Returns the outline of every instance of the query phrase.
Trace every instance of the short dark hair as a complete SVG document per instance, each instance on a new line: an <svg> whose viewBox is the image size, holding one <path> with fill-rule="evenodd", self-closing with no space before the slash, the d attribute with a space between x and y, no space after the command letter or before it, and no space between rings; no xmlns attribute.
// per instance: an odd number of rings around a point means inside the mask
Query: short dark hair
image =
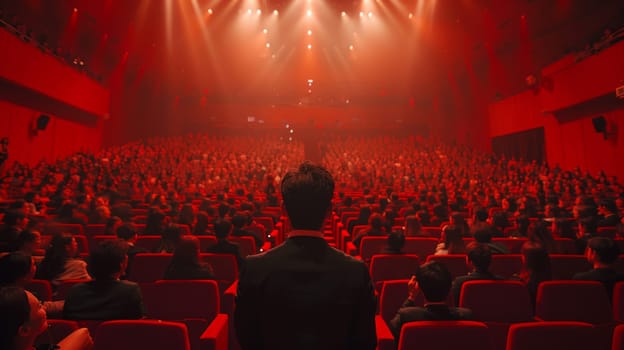
<svg viewBox="0 0 624 350"><path fill-rule="evenodd" d="M222 239L226 238L229 234L231 230L232 224L227 220L219 220L215 221L214 226L215 235L218 239Z"/></svg>
<svg viewBox="0 0 624 350"><path fill-rule="evenodd" d="M404 247L405 243L405 235L400 231L394 231L389 234L387 238L387 243L388 247L394 250L400 250Z"/></svg>
<svg viewBox="0 0 624 350"><path fill-rule="evenodd" d="M475 216L478 221L486 221L488 217L488 213L486 209L481 207L475 210Z"/></svg>
<svg viewBox="0 0 624 350"><path fill-rule="evenodd" d="M427 301L436 302L441 302L447 299L452 283L452 277L446 266L439 262L431 261L420 266L417 270L415 274L418 284L419 289L422 290Z"/></svg>
<svg viewBox="0 0 624 350"><path fill-rule="evenodd" d="M299 166L298 171L289 171L283 178L281 184L281 191L285 209L294 229L320 230L330 208L335 186L334 180L329 172L321 166L313 164L309 162L305 162Z"/></svg>
<svg viewBox="0 0 624 350"><path fill-rule="evenodd" d="M12 252L0 258L0 286L4 286L13 285L30 273L32 266L32 257L21 252Z"/></svg>
<svg viewBox="0 0 624 350"><path fill-rule="evenodd" d="M593 250L598 257L598 260L602 263L606 264L610 264L614 263L617 259L619 254L619 248L612 239L605 237L594 237L589 240L587 244L588 249Z"/></svg>
<svg viewBox="0 0 624 350"><path fill-rule="evenodd" d="M97 245L95 249L91 252L88 265L88 269L90 273L96 280L101 279L110 279L116 273L120 272L121 266L126 257L127 251L127 246L124 242L117 240L106 240Z"/></svg>
<svg viewBox="0 0 624 350"><path fill-rule="evenodd" d="M14 341L20 327L26 323L30 317L30 305L27 294L22 288L11 286L0 288L0 349L10 349L14 347Z"/></svg>
<svg viewBox="0 0 624 350"><path fill-rule="evenodd" d="M492 259L492 255L489 247L485 244L478 243L474 243L469 245L467 255L468 259L472 264L478 271L488 271Z"/></svg>
<svg viewBox="0 0 624 350"><path fill-rule="evenodd" d="M134 225L130 224L125 224L118 227L117 226L116 233L117 237L126 241L131 239L135 236L137 235L136 229L135 229Z"/></svg>
<svg viewBox="0 0 624 350"><path fill-rule="evenodd" d="M584 233L588 233L595 234L597 231L598 226L597 224L597 220L593 217L584 217L579 220L579 224L583 229Z"/></svg>
<svg viewBox="0 0 624 350"><path fill-rule="evenodd" d="M246 223L247 221L245 215L241 214L237 214L233 216L231 220L233 226L238 229L242 228Z"/></svg>
<svg viewBox="0 0 624 350"><path fill-rule="evenodd" d="M369 218L369 225L373 228L379 230L382 228L384 220L382 216L378 213L373 213Z"/></svg>

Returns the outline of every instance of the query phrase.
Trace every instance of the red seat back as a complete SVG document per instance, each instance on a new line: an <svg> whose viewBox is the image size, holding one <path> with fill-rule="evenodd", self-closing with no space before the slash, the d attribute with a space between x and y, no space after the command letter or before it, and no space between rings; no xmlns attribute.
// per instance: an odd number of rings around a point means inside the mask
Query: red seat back
<svg viewBox="0 0 624 350"><path fill-rule="evenodd" d="M383 236L364 236L360 242L359 253L360 257L365 261L369 261L372 257L372 256L376 254L380 254L381 252L387 244L387 237Z"/></svg>
<svg viewBox="0 0 624 350"><path fill-rule="evenodd" d="M400 280L392 280L384 281L382 287L379 300L379 313L388 324L396 314L408 296L408 279L402 279ZM424 303L424 297L422 293L418 293L416 297L415 304L417 306L422 306Z"/></svg>
<svg viewBox="0 0 624 350"><path fill-rule="evenodd" d="M590 270L592 267L585 256L581 255L571 255L551 254L550 257L551 262L552 278L554 280L569 280L577 273Z"/></svg>
<svg viewBox="0 0 624 350"><path fill-rule="evenodd" d="M613 291L613 317L616 322L620 323L624 323L624 282L619 282L615 284Z"/></svg>
<svg viewBox="0 0 624 350"><path fill-rule="evenodd" d="M528 290L522 282L518 281L506 281L476 280L474 281L467 281L462 284L462 288L460 296L460 307L465 307L473 311L474 319L485 322L503 322L507 323L526 322L533 320L533 310Z"/></svg>
<svg viewBox="0 0 624 350"><path fill-rule="evenodd" d="M438 240L434 238L418 237L406 237L405 243L403 251L408 254L414 254L420 257L425 257L433 253L437 244L438 244Z"/></svg>
<svg viewBox="0 0 624 350"><path fill-rule="evenodd" d="M52 300L52 290L50 282L47 280L39 280L33 279L26 285L25 289L29 291L37 297L41 301L48 301Z"/></svg>
<svg viewBox="0 0 624 350"><path fill-rule="evenodd" d="M141 253L135 255L127 275L128 279L129 280L142 283L151 282L162 279L166 270L166 269L172 258L172 254L162 253Z"/></svg>
<svg viewBox="0 0 624 350"><path fill-rule="evenodd" d="M190 345L187 327L181 323L152 320L119 320L105 322L99 325L96 332L94 344L94 350L108 350L112 349L121 350L152 349L165 349L190 350Z"/></svg>
<svg viewBox="0 0 624 350"><path fill-rule="evenodd" d="M579 322L560 321L558 322L539 322L519 323L511 326L508 334L506 350L550 350L555 349L580 350L595 349L594 330L591 324Z"/></svg>
<svg viewBox="0 0 624 350"><path fill-rule="evenodd" d="M255 241L254 237L248 236L243 236L239 237L235 236L229 236L227 239L239 245L239 249L240 255L244 258L250 255L256 254L257 250Z"/></svg>
<svg viewBox="0 0 624 350"><path fill-rule="evenodd" d="M535 312L536 316L542 320L547 321L576 321L594 324L605 324L612 321L612 308L605 289L603 285L599 282L591 281L547 281L541 283L538 288Z"/></svg>
<svg viewBox="0 0 624 350"><path fill-rule="evenodd" d="M467 261L467 256L463 254L451 254L447 255L428 255L426 262L437 261L445 265L451 274L453 279L460 276L466 275L469 271Z"/></svg>
<svg viewBox="0 0 624 350"><path fill-rule="evenodd" d="M370 272L372 280L375 285L377 290L380 291L382 286L382 282L388 280L393 280L409 278L413 274L414 274L419 265L419 258L415 255L374 255L371 260L370 265Z"/></svg>
<svg viewBox="0 0 624 350"><path fill-rule="evenodd" d="M419 349L451 349L474 350L488 350L492 349L492 345L487 327L484 323L472 321L420 321L418 322L411 322L404 325L401 330L398 349L400 350Z"/></svg>
<svg viewBox="0 0 624 350"><path fill-rule="evenodd" d="M521 272L523 266L522 259L522 255L516 254L494 254L491 261L490 270L493 274L500 276L504 278L509 278L515 274L517 274Z"/></svg>

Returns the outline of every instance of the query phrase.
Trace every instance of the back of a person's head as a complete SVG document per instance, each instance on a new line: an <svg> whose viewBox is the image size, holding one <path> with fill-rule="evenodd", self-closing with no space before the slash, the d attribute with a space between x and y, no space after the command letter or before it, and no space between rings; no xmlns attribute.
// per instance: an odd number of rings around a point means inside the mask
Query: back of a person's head
<svg viewBox="0 0 624 350"><path fill-rule="evenodd" d="M467 256L470 263L474 266L476 270L484 272L488 271L491 263L492 257L491 251L487 245L481 243L473 242L467 246Z"/></svg>
<svg viewBox="0 0 624 350"><path fill-rule="evenodd" d="M199 254L200 246L199 241L196 237L192 236L186 236L179 243L174 251L172 259L172 263L183 265L198 264L199 258Z"/></svg>
<svg viewBox="0 0 624 350"><path fill-rule="evenodd" d="M179 243L183 234L182 230L180 226L175 224L169 224L164 230L162 234L162 240L167 241L175 244Z"/></svg>
<svg viewBox="0 0 624 350"><path fill-rule="evenodd" d="M434 302L442 302L446 300L452 284L452 277L446 266L439 262L431 261L420 266L415 273L419 288L423 293L427 301Z"/></svg>
<svg viewBox="0 0 624 350"><path fill-rule="evenodd" d="M405 227L406 235L411 235L418 234L421 232L422 226L420 221L417 216L413 215L410 215L405 218Z"/></svg>
<svg viewBox="0 0 624 350"><path fill-rule="evenodd" d="M394 231L389 234L387 238L387 244L390 249L396 250L400 250L404 247L405 243L405 235L400 231Z"/></svg>
<svg viewBox="0 0 624 350"><path fill-rule="evenodd" d="M0 349L4 349L8 350L15 349L15 339L20 328L27 323L30 318L30 306L27 294L22 288L11 286L0 287Z"/></svg>
<svg viewBox="0 0 624 350"><path fill-rule="evenodd" d="M486 221L488 217L488 213L486 209L482 207L480 207L475 210L475 216L476 220L482 222Z"/></svg>
<svg viewBox="0 0 624 350"><path fill-rule="evenodd" d="M492 215L492 225L498 228L504 228L508 226L509 224L507 218L504 213L500 212L498 212Z"/></svg>
<svg viewBox="0 0 624 350"><path fill-rule="evenodd" d="M228 220L220 219L215 222L214 225L215 236L219 239L223 239L227 237L231 231L232 225Z"/></svg>
<svg viewBox="0 0 624 350"><path fill-rule="evenodd" d="M343 202L345 206L350 207L353 203L352 197L351 196L347 196L345 197Z"/></svg>
<svg viewBox="0 0 624 350"><path fill-rule="evenodd" d="M230 207L227 203L223 202L221 202L218 207L218 216L221 218L225 217L230 211Z"/></svg>
<svg viewBox="0 0 624 350"><path fill-rule="evenodd" d="M0 257L0 286L16 285L16 283L22 282L30 276L31 279L34 272L33 260L31 256L18 252L13 252Z"/></svg>
<svg viewBox="0 0 624 350"><path fill-rule="evenodd" d="M247 218L245 214L243 213L238 213L234 215L231 220L232 222L232 224L235 229L240 229L244 227L247 222Z"/></svg>
<svg viewBox="0 0 624 350"><path fill-rule="evenodd" d="M384 221L382 215L381 215L378 213L373 213L369 218L369 225L374 229L379 230L382 228Z"/></svg>
<svg viewBox="0 0 624 350"><path fill-rule="evenodd" d="M117 226L116 233L117 237L126 241L128 241L134 238L137 234L136 230L133 224L125 224L118 227Z"/></svg>
<svg viewBox="0 0 624 350"><path fill-rule="evenodd" d="M331 202L333 195L335 186L334 181L330 173L323 167L307 162L303 162L296 171L289 171L283 178L281 184L281 190L284 206L294 229L320 230L326 217L331 209Z"/></svg>
<svg viewBox="0 0 624 350"><path fill-rule="evenodd" d="M41 235L39 231L34 229L29 229L21 232L18 237L16 243L16 247L18 250L21 249L28 244L32 244L35 243L40 240Z"/></svg>
<svg viewBox="0 0 624 350"><path fill-rule="evenodd" d="M610 264L614 263L617 259L619 254L619 248L612 239L605 237L594 237L589 240L587 244L587 248L592 250L596 255L598 261L604 264Z"/></svg>
<svg viewBox="0 0 624 350"><path fill-rule="evenodd" d="M490 243L492 238L492 233L489 227L483 227L478 229L473 233L476 242L481 243Z"/></svg>
<svg viewBox="0 0 624 350"><path fill-rule="evenodd" d="M360 208L359 217L359 219L367 221L369 218L372 212L371 208L369 205L365 205Z"/></svg>
<svg viewBox="0 0 624 350"><path fill-rule="evenodd" d="M517 217L516 218L516 222L519 231L525 233L527 232L530 225L530 221L527 215L521 215Z"/></svg>
<svg viewBox="0 0 624 350"><path fill-rule="evenodd" d="M106 240L98 244L90 254L88 264L88 270L92 277L97 280L103 280L112 278L116 274L122 272L122 265L126 259L127 245L123 242L119 240Z"/></svg>
<svg viewBox="0 0 624 350"><path fill-rule="evenodd" d="M447 245L457 241L462 240L462 236L461 231L459 227L455 225L448 225L444 226L443 231L445 238L445 242Z"/></svg>
<svg viewBox="0 0 624 350"><path fill-rule="evenodd" d="M524 268L529 272L538 276L543 280L551 279L551 267L550 258L547 250L542 244L531 242L526 242L522 248L522 253L524 260Z"/></svg>

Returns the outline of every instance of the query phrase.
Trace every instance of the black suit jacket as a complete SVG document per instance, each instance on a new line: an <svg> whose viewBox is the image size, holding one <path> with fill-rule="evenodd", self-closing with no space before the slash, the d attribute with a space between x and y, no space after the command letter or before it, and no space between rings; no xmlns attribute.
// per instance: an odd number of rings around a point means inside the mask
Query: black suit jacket
<svg viewBox="0 0 624 350"><path fill-rule="evenodd" d="M236 243L231 242L226 239L218 240L217 243L207 248L206 253L223 254L230 254L234 255L237 261L240 270L244 261L240 254L239 247Z"/></svg>
<svg viewBox="0 0 624 350"><path fill-rule="evenodd" d="M95 280L88 282L78 284L70 288L66 297L63 312L63 318L71 320L104 320L127 319L139 319L143 317L144 313L144 309L141 292L138 284L132 282L115 280L109 280L99 281Z"/></svg>
<svg viewBox="0 0 624 350"><path fill-rule="evenodd" d="M624 276L617 274L616 271L610 268L597 268L599 269L594 269L584 272L578 273L573 276L573 280L580 280L597 281L602 283L606 289L610 302L612 299L613 289L615 284L620 281L624 280Z"/></svg>
<svg viewBox="0 0 624 350"><path fill-rule="evenodd" d="M472 314L471 310L464 308L454 308L444 304L428 304L423 307L416 307L413 302L408 299L404 303L390 323L389 327L394 336L396 341L398 342L402 326L406 323L416 321L432 321L455 320L468 320L472 319Z"/></svg>
<svg viewBox="0 0 624 350"><path fill-rule="evenodd" d="M256 349L340 350L351 349L364 350L376 348L376 331L374 319L376 302L370 277L365 264L333 248L322 238L298 236L289 238L281 245L265 253L248 257L239 279L234 322L238 340L243 350Z"/></svg>

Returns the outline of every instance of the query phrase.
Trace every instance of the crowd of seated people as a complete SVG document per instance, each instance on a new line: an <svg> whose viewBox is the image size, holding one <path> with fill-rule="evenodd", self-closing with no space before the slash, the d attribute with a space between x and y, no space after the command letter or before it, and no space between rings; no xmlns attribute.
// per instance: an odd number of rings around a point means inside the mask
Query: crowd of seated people
<svg viewBox="0 0 624 350"><path fill-rule="evenodd" d="M163 279L214 278L212 267L199 262L199 241L187 236L215 236L217 243L202 252L233 254L240 268L244 262L239 247L228 238L252 237L257 251L271 241L268 230L255 219L269 215L275 224L280 216L263 212L263 207L280 205L276 187L286 170L295 166L304 158L302 145L295 142L285 143L267 138L190 136L185 137L157 138L104 150L97 154L77 154L50 164L44 162L31 166L16 163L5 170L0 185L0 195L6 205L0 234L0 250L34 256L38 266L37 277L57 284L67 279L94 280L75 286L67 296L70 302L66 316L81 312L78 294L99 292L100 287L133 289L109 281L124 276L135 255L150 251L174 255ZM613 178L601 173L595 176L577 170L568 171L546 165L505 159L457 145L445 145L417 138L343 138L329 139L323 162L336 180L335 215L353 217L344 227L353 236L352 243L358 246L365 236L388 237L388 247L379 253L404 254L405 241L411 237L433 237L439 240L431 255L466 254L474 269L465 279L499 278L488 271L491 254L507 254L509 249L494 239L505 237L527 238L521 252L524 257L524 267L514 278L526 284L534 301L538 284L551 278L547 254L560 253L554 239L566 237L575 241L575 252L591 256L593 271L575 278L600 280L610 290L620 278L611 268L618 254L605 252L604 245L611 247L621 228L624 205L624 187ZM84 228L99 224L113 242L120 242L128 258L112 270L95 275L82 258L97 256L99 249L80 255L75 237L57 230L58 224L73 224ZM149 250L135 246L141 235L161 236L160 244ZM456 300L461 279L448 287ZM52 236L49 245L41 246L42 237ZM465 239L476 241L467 246ZM111 260L120 257L111 253Z"/></svg>

